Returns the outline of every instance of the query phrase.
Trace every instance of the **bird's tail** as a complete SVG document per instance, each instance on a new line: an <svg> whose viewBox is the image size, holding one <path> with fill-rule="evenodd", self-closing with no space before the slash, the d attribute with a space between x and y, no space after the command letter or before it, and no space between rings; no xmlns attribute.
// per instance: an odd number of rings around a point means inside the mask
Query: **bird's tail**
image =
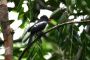
<svg viewBox="0 0 90 60"><path fill-rule="evenodd" d="M28 44L27 45L24 50L19 57L19 59L17 60L21 60L23 56L26 52L28 49L29 51L29 49L32 45L33 39L32 39L34 35L35 34L31 34L29 38Z"/></svg>
<svg viewBox="0 0 90 60"><path fill-rule="evenodd" d="M28 44L31 44L32 43L34 34L31 33L30 37L29 38Z"/></svg>

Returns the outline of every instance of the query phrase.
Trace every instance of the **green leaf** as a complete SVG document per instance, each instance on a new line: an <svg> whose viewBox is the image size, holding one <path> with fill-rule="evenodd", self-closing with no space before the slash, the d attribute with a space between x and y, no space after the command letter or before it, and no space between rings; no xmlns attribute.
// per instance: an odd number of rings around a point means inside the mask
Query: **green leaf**
<svg viewBox="0 0 90 60"><path fill-rule="evenodd" d="M71 0L71 4L74 5L76 4L76 0Z"/></svg>
<svg viewBox="0 0 90 60"><path fill-rule="evenodd" d="M16 9L18 13L22 8L22 5L24 0L18 0L20 1L17 0L17 3L19 4L14 4L18 6L16 6L17 8ZM15 3L16 3L16 2L15 1Z"/></svg>
<svg viewBox="0 0 90 60"><path fill-rule="evenodd" d="M87 34L85 34L87 39L90 40L90 36Z"/></svg>

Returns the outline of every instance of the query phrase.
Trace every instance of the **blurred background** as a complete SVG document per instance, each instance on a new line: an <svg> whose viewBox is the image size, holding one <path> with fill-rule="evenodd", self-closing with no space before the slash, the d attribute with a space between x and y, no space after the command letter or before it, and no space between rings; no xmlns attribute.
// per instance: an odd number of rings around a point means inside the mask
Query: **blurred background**
<svg viewBox="0 0 90 60"><path fill-rule="evenodd" d="M13 41L13 60L17 60L20 54L24 49L27 43L22 40L28 40L28 35L23 36L27 29L37 21L42 15L45 15L52 20L50 22L44 30L44 32L53 27L59 24L62 24L66 22L74 21L74 22L86 21L90 19L90 0L8 0L7 7L8 5L8 18L11 22L12 19L13 21L10 25L10 27L14 30ZM57 28L52 30L43 36L34 43L29 50L30 51L27 51L23 58L23 60L26 60L29 56L30 60L90 60L90 26L89 24L90 22L86 22L84 23L76 23L66 24L61 26ZM3 45L3 40L4 40L2 32L2 28L0 26L0 60L2 60L4 59L4 55L5 51ZM28 55L29 54L31 55Z"/></svg>

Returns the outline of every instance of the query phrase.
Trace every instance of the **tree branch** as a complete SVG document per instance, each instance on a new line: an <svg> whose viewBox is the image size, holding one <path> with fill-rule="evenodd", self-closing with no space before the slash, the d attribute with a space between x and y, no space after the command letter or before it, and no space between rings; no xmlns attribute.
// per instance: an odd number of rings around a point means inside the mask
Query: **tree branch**
<svg viewBox="0 0 90 60"><path fill-rule="evenodd" d="M90 21L90 20L85 20L81 21L70 21L59 24L51 28L45 32L43 33L45 34L51 31L60 27L64 25L77 23L89 23Z"/></svg>

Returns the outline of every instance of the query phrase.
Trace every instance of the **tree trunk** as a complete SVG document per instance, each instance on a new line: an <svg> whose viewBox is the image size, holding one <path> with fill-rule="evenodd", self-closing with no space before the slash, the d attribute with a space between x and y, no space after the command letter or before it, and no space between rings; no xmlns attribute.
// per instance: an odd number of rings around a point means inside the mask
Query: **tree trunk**
<svg viewBox="0 0 90 60"><path fill-rule="evenodd" d="M6 3L7 5L7 1L5 0L0 0L0 21L3 34L4 40L5 54L5 59L3 60L13 60L13 37L12 33L8 19L8 9Z"/></svg>

